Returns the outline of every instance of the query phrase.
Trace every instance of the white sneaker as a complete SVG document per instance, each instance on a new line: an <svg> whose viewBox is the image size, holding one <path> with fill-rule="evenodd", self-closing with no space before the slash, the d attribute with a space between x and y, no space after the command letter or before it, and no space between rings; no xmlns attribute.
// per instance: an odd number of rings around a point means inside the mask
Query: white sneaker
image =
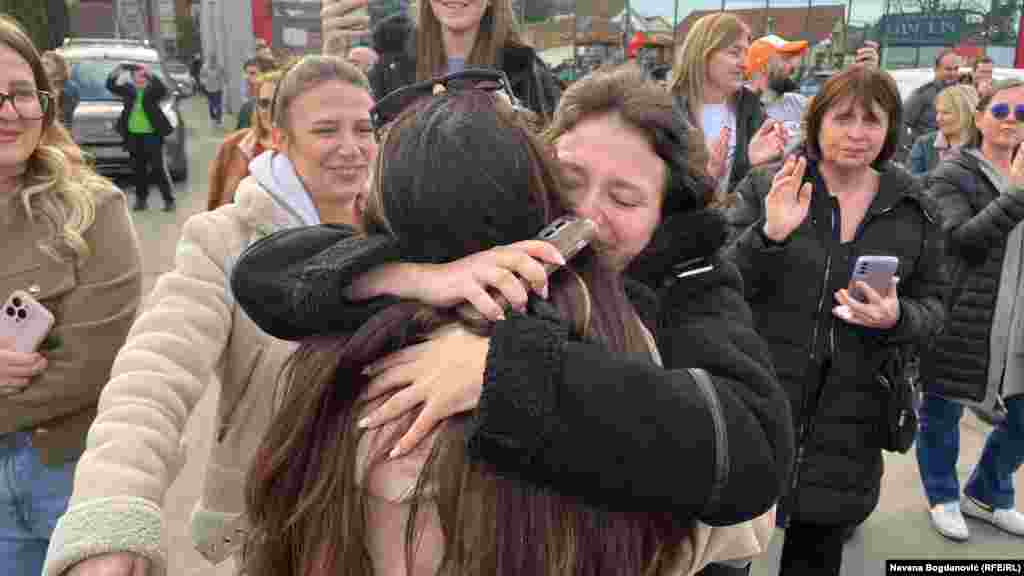
<svg viewBox="0 0 1024 576"><path fill-rule="evenodd" d="M929 510L932 526L942 535L948 538L959 541L966 541L969 537L968 529L964 518L961 512L959 502L953 502L939 504Z"/></svg>
<svg viewBox="0 0 1024 576"><path fill-rule="evenodd" d="M1024 515L1012 508L1000 509L995 509L965 494L963 512L969 516L985 521L1013 535L1024 536Z"/></svg>

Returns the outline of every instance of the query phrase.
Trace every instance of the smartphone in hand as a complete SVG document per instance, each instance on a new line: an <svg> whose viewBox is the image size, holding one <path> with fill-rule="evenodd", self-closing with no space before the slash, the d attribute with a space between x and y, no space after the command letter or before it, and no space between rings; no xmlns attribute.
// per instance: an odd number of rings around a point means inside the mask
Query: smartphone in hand
<svg viewBox="0 0 1024 576"><path fill-rule="evenodd" d="M55 322L53 314L26 292L17 289L8 298L0 311L0 336L13 340L14 344L14 351L25 353L32 353L36 351L49 333Z"/></svg>
<svg viewBox="0 0 1024 576"><path fill-rule="evenodd" d="M899 259L893 256L886 256L867 255L858 257L853 270L849 284L848 291L851 298L859 302L866 303L868 299L856 285L857 282L864 282L881 295L887 294L893 278L897 272Z"/></svg>

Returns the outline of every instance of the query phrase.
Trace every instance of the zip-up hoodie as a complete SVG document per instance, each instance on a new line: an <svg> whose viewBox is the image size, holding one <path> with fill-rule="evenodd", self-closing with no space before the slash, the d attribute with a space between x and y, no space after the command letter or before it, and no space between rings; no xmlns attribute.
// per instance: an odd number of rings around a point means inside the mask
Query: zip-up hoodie
<svg viewBox="0 0 1024 576"><path fill-rule="evenodd" d="M260 330L238 306L229 288L229 275L240 253L252 242L275 231L319 223L319 215L289 160L270 150L252 161L250 175L239 184L235 202L189 218L177 247L174 269L160 277L149 299L150 307L134 322L126 343L118 354L100 400L98 414L88 436L86 450L79 463L71 502L51 538L44 575L58 576L82 560L112 552L133 552L152 560L152 576L164 575L168 570L161 540L164 497L184 461L184 449L201 441L183 437L185 425L210 382L221 382L210 457L204 475L202 495L192 515L191 534L198 550L214 564L235 552L243 534L236 531L244 506L245 478L251 459L271 418L274 389L281 367L295 347Z"/></svg>

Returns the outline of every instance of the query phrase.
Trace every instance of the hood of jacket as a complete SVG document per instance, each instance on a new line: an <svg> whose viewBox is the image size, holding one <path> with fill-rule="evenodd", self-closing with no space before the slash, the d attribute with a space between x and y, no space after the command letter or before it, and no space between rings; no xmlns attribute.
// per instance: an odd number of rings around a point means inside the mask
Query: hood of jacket
<svg viewBox="0 0 1024 576"><path fill-rule="evenodd" d="M246 213L246 218L256 223L270 223L274 229L297 226L305 226L321 224L319 214L312 200L295 171L294 166L287 157L273 150L269 150L253 159L249 164L250 176L245 180L254 181L264 193L269 202L259 199L259 195L248 186L239 186L237 201Z"/></svg>
<svg viewBox="0 0 1024 576"><path fill-rule="evenodd" d="M645 248L630 264L626 271L627 276L655 290L659 289L674 269L680 267L689 267L698 262L710 259L724 246L728 235L727 223L720 210L710 209L678 213L665 216Z"/></svg>

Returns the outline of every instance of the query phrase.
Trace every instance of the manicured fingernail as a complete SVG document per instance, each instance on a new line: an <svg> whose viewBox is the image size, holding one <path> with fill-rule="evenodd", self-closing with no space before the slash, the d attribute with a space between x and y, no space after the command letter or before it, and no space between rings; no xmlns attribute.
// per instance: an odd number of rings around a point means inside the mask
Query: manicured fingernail
<svg viewBox="0 0 1024 576"><path fill-rule="evenodd" d="M499 312L498 316L497 314L497 319L498 321L502 321L506 320L506 317L504 313L503 312Z"/></svg>
<svg viewBox="0 0 1024 576"><path fill-rule="evenodd" d="M397 446L390 451L388 458L393 459L399 457L402 453L399 447Z"/></svg>
<svg viewBox="0 0 1024 576"><path fill-rule="evenodd" d="M556 262L561 265L565 265L566 264L566 260L564 256L560 253L556 253L557 258Z"/></svg>
<svg viewBox="0 0 1024 576"><path fill-rule="evenodd" d="M358 422L357 426L362 429L368 428L371 426L372 422L371 418L367 417L362 419Z"/></svg>

